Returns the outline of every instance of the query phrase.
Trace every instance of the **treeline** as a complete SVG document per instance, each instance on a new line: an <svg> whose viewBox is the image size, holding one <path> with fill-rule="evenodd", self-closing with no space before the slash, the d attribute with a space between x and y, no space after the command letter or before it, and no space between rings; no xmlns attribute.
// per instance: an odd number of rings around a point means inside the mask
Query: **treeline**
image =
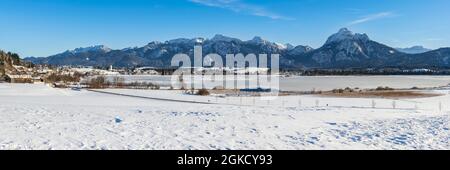
<svg viewBox="0 0 450 170"><path fill-rule="evenodd" d="M15 53L7 52L3 52L5 51L0 50L0 64L4 65L7 64L12 65L13 63L17 65L21 64L21 60L19 55Z"/></svg>
<svg viewBox="0 0 450 170"><path fill-rule="evenodd" d="M80 73L76 72L73 74L63 74L53 73L45 77L44 81L47 83L56 83L60 82L67 83L75 83L79 82L84 75Z"/></svg>
<svg viewBox="0 0 450 170"><path fill-rule="evenodd" d="M156 84L149 82L127 82L121 77L114 77L113 76L112 81L108 80L105 76L97 76L87 80L82 84L85 86L92 89L114 88L118 88L139 89L151 89L155 90L160 89L160 86Z"/></svg>
<svg viewBox="0 0 450 170"><path fill-rule="evenodd" d="M1 50L0 51L0 76L1 76L5 75L7 70L13 69L12 68L13 63L20 63L20 59L19 55L18 55L14 53L9 52L7 53ZM1 80L1 77L0 78Z"/></svg>
<svg viewBox="0 0 450 170"><path fill-rule="evenodd" d="M15 68L14 70L13 65L17 65L29 67L29 68L34 67L34 66L35 65L30 62L24 62L24 61L20 59L20 57L17 53L7 52L0 50L0 76L2 76L5 75L7 71L15 71Z"/></svg>

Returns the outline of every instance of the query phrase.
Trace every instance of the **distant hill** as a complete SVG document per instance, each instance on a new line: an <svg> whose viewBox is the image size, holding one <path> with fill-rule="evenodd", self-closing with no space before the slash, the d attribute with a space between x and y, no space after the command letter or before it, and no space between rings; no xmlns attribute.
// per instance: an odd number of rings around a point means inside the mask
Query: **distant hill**
<svg viewBox="0 0 450 170"><path fill-rule="evenodd" d="M396 48L398 51L409 54L418 54L428 52L433 50L425 48L422 46L412 46L414 47L404 48Z"/></svg>
<svg viewBox="0 0 450 170"><path fill-rule="evenodd" d="M402 57L405 58L397 62L401 65L403 65L408 66L412 68L446 68L450 67L450 48L443 48L439 49L423 53L417 54L408 55L407 57Z"/></svg>
<svg viewBox="0 0 450 170"><path fill-rule="evenodd" d="M301 45L295 47L289 44L284 44L272 42L259 37L246 41L221 35L217 35L210 39L200 38L187 39L183 38L162 42L152 42L142 47L128 48L120 50L113 50L103 45L71 50L44 58L26 58L25 60L40 64L63 65L101 66L128 67L142 66L163 67L170 66L170 61L175 54L184 53L193 56L193 47L196 45L203 45L203 54L216 53L223 57L227 54L235 54L240 53L247 54L251 53L260 54L280 54L280 63L282 68L356 68L395 67L450 67L448 60L450 56L447 48L419 53L420 50L425 51L417 47L409 49L396 49L370 39L368 35L356 33L344 28L330 36L325 44L321 47L317 49Z"/></svg>

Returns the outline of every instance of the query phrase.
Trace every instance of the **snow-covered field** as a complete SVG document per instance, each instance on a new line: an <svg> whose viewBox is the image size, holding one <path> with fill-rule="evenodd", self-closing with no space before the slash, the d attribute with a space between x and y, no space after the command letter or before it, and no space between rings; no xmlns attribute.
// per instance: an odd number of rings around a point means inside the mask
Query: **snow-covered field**
<svg viewBox="0 0 450 170"><path fill-rule="evenodd" d="M447 95L431 98L392 101L387 99L360 99L326 98L310 96L298 96L280 97L273 101L267 101L256 98L246 98L230 97L226 98L190 96L177 91L164 91L128 90L108 89L103 91L119 94L147 97L142 98L86 91L73 91L69 89L55 89L42 85L8 84L0 84L0 149L428 149L450 149L450 96L446 90L434 92ZM180 102L149 99L151 98L182 100L187 102ZM212 104L188 103L190 101L199 101Z"/></svg>

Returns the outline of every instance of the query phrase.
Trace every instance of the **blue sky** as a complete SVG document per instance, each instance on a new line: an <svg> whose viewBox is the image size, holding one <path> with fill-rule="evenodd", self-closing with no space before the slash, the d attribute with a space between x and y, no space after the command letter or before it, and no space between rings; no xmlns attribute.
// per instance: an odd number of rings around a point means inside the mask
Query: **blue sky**
<svg viewBox="0 0 450 170"><path fill-rule="evenodd" d="M154 40L163 41L183 37L189 38L198 37L210 38L216 34L221 34L246 40L258 35L268 40L296 45L309 45L316 48L321 46L331 34L336 32L339 28L347 27L356 32L367 33L372 39L394 47L404 47L416 45L423 45L429 48L450 47L450 1L446 0L0 0L2 8L0 12L0 49L16 52L24 56L46 56L74 48L102 44L115 49L138 46L142 46Z"/></svg>

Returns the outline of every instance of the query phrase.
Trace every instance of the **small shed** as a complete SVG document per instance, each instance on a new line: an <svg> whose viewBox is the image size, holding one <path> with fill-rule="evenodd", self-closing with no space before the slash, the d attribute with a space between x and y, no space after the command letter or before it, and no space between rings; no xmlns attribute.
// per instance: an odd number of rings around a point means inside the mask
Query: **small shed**
<svg viewBox="0 0 450 170"><path fill-rule="evenodd" d="M7 74L6 77L7 80L5 81L12 83L31 83L33 82L32 77L31 75L17 75Z"/></svg>

